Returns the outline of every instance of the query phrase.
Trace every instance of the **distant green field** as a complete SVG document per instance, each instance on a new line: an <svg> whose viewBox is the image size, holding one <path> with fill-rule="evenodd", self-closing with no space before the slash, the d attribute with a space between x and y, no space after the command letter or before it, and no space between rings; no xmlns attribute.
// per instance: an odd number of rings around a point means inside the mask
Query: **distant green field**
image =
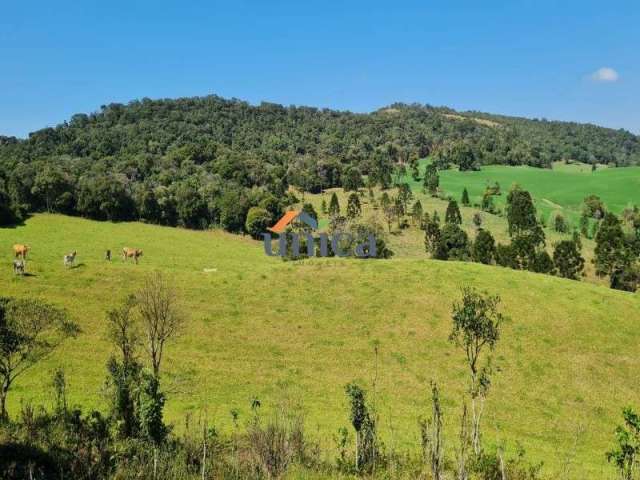
<svg viewBox="0 0 640 480"><path fill-rule="evenodd" d="M590 169L578 164L572 165L558 165L552 170L521 166L514 167L506 166L484 166L480 171L462 172L455 170L440 171L440 186L445 193L460 199L463 189L467 188L472 203L480 203L485 187L496 182L500 184L503 194L494 199L496 204L503 206L510 187L516 183L531 193L535 201L538 211L549 218L556 212L561 212L577 224L583 199L591 193L600 196L610 210L618 214L626 207L636 204L640 206L640 167L612 168L600 168L592 173ZM414 191L422 188L422 183L411 180Z"/></svg>
<svg viewBox="0 0 640 480"><path fill-rule="evenodd" d="M640 332L640 295L614 291L592 284L486 266L415 258L369 261L327 258L288 263L264 255L260 243L221 232L199 232L133 223L112 224L54 215L36 215L20 227L0 230L1 295L35 296L67 308L84 332L36 369L20 379L10 397L9 412L15 415L25 399L51 405L50 377L55 367L64 366L68 377L71 402L101 408L106 406L102 391L110 346L105 339L105 312L139 286L145 274L160 269L177 284L189 322L178 341L169 345L163 367L164 388L168 391L167 416L180 429L185 414L204 412L219 429L232 429L231 408L239 408L242 422L248 419L250 400L257 396L267 408L285 395L302 401L307 413L307 433L331 450L333 433L349 423L343 385L356 378L373 394L375 341L380 344L376 401L381 430L386 446L419 451L418 415L428 415L428 381L438 380L443 394L448 447L453 448L466 381L463 354L449 344L451 302L458 298L461 285L470 284L502 296L504 311L510 316L494 357L499 367L486 409L486 440L490 445L504 440L511 455L519 442L533 461L544 461L546 473L558 473L568 457L572 459L569 479L613 479L613 469L606 463L604 452L609 448L623 405L640 406L638 383ZM11 245L17 241L33 247L27 270L34 276L15 278L11 271ZM145 250L140 265L101 259L107 247L117 253L124 245ZM69 270L63 269L62 254L77 248L79 267Z"/></svg>

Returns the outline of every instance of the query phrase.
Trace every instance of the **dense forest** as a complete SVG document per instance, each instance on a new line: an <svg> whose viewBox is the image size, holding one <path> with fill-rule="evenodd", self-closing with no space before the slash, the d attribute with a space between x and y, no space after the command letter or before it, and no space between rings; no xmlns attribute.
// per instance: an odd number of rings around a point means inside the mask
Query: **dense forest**
<svg viewBox="0 0 640 480"><path fill-rule="evenodd" d="M581 124L499 116L418 105L395 104L367 115L306 107L288 107L267 103L257 106L238 100L210 96L172 100L144 100L104 106L97 113L74 115L67 123L33 132L26 140L0 136L0 225L17 221L29 212L51 211L109 220L141 220L154 223L199 228L217 225L231 231L243 231L248 210L253 206L262 206L276 217L291 199L286 193L290 184L308 192L318 192L324 188L368 184L388 187L397 167L415 165L418 159L431 154L441 169L456 164L462 169L474 169L484 164L529 165L548 169L554 161L569 160L622 166L640 163L640 138L628 132Z"/></svg>

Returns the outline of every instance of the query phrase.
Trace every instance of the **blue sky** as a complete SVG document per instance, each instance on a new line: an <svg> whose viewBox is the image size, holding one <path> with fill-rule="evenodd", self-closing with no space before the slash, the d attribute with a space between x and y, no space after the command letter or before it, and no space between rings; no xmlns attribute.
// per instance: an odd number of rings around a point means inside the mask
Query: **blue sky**
<svg viewBox="0 0 640 480"><path fill-rule="evenodd" d="M640 133L640 1L427 1L235 1L177 2L143 1L73 2L4 2L0 18L0 134L26 136L30 131L60 123L75 113L96 111L103 104L145 97L156 98L216 94L257 103L263 101L369 111L396 101L447 105L457 109L590 122Z"/></svg>

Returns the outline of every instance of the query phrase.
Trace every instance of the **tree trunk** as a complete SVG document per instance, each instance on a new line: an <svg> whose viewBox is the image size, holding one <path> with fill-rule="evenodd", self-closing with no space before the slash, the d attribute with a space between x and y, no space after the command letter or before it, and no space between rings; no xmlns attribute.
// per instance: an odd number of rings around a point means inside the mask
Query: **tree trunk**
<svg viewBox="0 0 640 480"><path fill-rule="evenodd" d="M207 448L207 432L206 423L204 429L203 447L202 468L201 472L201 476L202 480L205 480L206 474L206 470Z"/></svg>
<svg viewBox="0 0 640 480"><path fill-rule="evenodd" d="M482 410L482 406L478 406L477 403L476 398L472 398L472 444L475 454L479 455L481 450L480 445L480 422ZM482 400L479 401L482 402Z"/></svg>
<svg viewBox="0 0 640 480"><path fill-rule="evenodd" d="M0 423L8 420L9 418L8 413L6 409L6 401L8 394L10 384L5 380L0 388Z"/></svg>
<svg viewBox="0 0 640 480"><path fill-rule="evenodd" d="M0 423L4 422L4 421L8 420L8 414L6 410L6 396L4 392L0 392Z"/></svg>

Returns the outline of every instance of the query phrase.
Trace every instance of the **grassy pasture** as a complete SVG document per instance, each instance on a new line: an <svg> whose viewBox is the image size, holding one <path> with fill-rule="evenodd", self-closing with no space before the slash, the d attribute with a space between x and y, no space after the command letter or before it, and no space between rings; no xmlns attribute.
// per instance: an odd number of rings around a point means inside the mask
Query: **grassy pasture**
<svg viewBox="0 0 640 480"><path fill-rule="evenodd" d="M343 387L349 380L358 379L373 393L374 344L379 342L378 375L375 398L383 437L387 446L418 450L417 416L428 415L428 383L431 378L441 383L449 447L453 447L466 380L462 353L449 344L450 309L465 283L502 296L505 313L509 315L495 357L499 369L485 412L486 441L505 441L511 454L519 440L532 460L544 461L546 472L559 473L567 457L572 457L572 478L613 478L604 457L623 406L640 404L637 376L640 366L640 296L614 291L593 284L475 264L433 261L416 255L399 255L392 260L316 259L289 263L265 256L259 242L220 232L200 232L131 223L112 224L54 215L34 215L23 226L0 230L0 252L5 252L0 270L1 295L32 295L66 308L83 329L83 333L18 381L10 397L9 412L16 414L22 401L51 404L50 375L57 365L66 368L72 402L105 409L102 388L110 347L105 338L105 312L138 286L147 273L160 269L176 283L189 319L181 337L168 347L163 366L164 385L168 392L167 417L179 427L185 413L205 412L221 430L232 429L231 408L239 408L241 421L248 420L250 399L257 396L267 409L285 396L300 400L305 407L308 432L330 449L334 432L348 423ZM17 279L11 272L11 244L25 242L33 248L27 267L32 276ZM143 248L141 264L123 263L117 254L123 246ZM61 255L77 248L79 266L70 270L63 268ZM105 248L113 250L115 257L111 263L102 260Z"/></svg>
<svg viewBox="0 0 640 480"><path fill-rule="evenodd" d="M457 170L440 171L440 185L443 191L459 200L464 188L468 190L471 202L480 204L486 185L499 182L503 194L494 198L496 205L503 208L506 200L506 196L512 184L517 183L533 196L539 214L542 213L549 222L554 214L559 211L577 227L583 200L587 195L592 194L600 196L610 210L617 214L621 213L624 208L636 204L640 204L640 167L610 168L599 168L594 172L580 164L556 164L553 169L542 169L524 166L511 167L507 166L484 166L480 171L461 172ZM414 192L422 189L421 183L408 178Z"/></svg>

